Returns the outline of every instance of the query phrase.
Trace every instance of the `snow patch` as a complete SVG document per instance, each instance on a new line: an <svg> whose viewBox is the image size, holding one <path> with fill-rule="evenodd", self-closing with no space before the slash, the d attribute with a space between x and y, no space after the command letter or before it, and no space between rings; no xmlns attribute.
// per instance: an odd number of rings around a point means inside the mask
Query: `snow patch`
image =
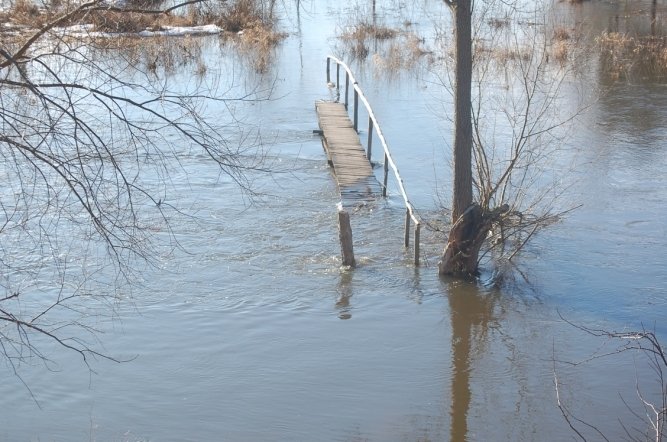
<svg viewBox="0 0 667 442"><path fill-rule="evenodd" d="M96 38L109 38L121 36L155 37L159 36L176 37L202 35L214 35L223 32L222 28L214 24L187 27L165 26L157 30L146 30L136 33L115 33L94 31L94 25L89 24L83 25L76 25L68 27L53 29L57 32L64 36Z"/></svg>
<svg viewBox="0 0 667 442"><path fill-rule="evenodd" d="M208 35L221 33L224 30L215 24L206 25L187 27L178 27L164 26L161 30L153 31L146 30L139 32L138 35L143 37L162 36L178 36L201 35Z"/></svg>

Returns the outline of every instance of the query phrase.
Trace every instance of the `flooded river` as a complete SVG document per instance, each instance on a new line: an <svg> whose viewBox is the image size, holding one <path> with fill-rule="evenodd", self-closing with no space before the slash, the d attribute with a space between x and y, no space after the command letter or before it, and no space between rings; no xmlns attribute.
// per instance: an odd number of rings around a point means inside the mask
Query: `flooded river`
<svg viewBox="0 0 667 442"><path fill-rule="evenodd" d="M574 435L558 408L554 379L558 378L560 399L572 415L597 427L612 441L625 437L622 426L647 428L632 412L645 413L637 394L637 379L645 399L658 401L661 385L644 357L627 353L596 359L590 357L614 351L617 343L588 335L564 321L609 330L651 329L667 341L667 80L651 78L608 80L594 56L586 67L588 75L571 81L601 93L578 119L560 154L564 163L572 164L562 208L582 206L535 238L521 258L513 280L499 288L487 283L492 269L486 268L478 285L437 278L437 263L445 238L425 228L422 241L422 266L415 269L402 245L404 208L395 183L389 185L390 196L354 211L352 218L358 269L340 269L336 208L339 197L318 137L314 101L331 97L325 78L325 58L330 52L345 55L337 35L359 16L371 17L371 5L314 0L298 4L281 3L281 25L290 36L277 48L273 64L265 74L246 72L244 62L208 36L204 46L209 72L230 70L274 89L271 100L238 107L238 117L258 127L277 173L254 175L254 187L265 195L249 206L234 184L219 179L218 169L203 158L190 163L197 173L174 177L175 199L198 217L179 220L172 228L184 250L163 256L157 268L146 269L130 300L120 302L113 318L100 317L102 351L130 362L93 361L91 374L78 356L52 348L53 365L20 366L21 374L34 396L8 371L0 388L4 409L0 421L0 441L307 441L572 440ZM408 71L385 72L369 57L351 64L381 123L413 203L427 221L443 220L440 203L449 204L451 95L439 85L426 61ZM640 1L632 12L617 5L627 2L590 1L581 5L559 4L559 19L570 28L584 27L593 37L613 26L645 26L653 2ZM396 0L376 3L376 19L393 26L407 21L428 47L433 44L434 26L449 28L450 14L442 2L427 0L411 4ZM593 429L578 425L591 441L600 437ZM663 20L666 5L658 1L657 18Z"/></svg>

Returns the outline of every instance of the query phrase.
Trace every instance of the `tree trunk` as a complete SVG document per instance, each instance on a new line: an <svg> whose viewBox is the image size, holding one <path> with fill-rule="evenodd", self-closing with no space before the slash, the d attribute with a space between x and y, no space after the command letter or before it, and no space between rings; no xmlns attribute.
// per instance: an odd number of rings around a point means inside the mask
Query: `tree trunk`
<svg viewBox="0 0 667 442"><path fill-rule="evenodd" d="M440 275L448 275L468 277L473 276L477 273L479 251L488 233L491 224L488 219L483 213L479 205L473 204L460 216L449 232L449 239L442 258L439 264L439 271Z"/></svg>
<svg viewBox="0 0 667 442"><path fill-rule="evenodd" d="M453 159L454 163L454 175L452 217L452 229L450 230L448 243L439 266L439 273L460 276L476 274L479 249L488 229L484 229L483 213L478 205L473 206L472 181L472 117L471 113L472 61L471 0L457 0L454 4L456 25L455 124L454 147ZM480 241L480 229L485 230Z"/></svg>
<svg viewBox="0 0 667 442"><path fill-rule="evenodd" d="M471 92L472 82L472 63L471 0L457 0L455 8L456 28L455 118L454 150L453 154L454 168L454 176L452 216L452 221L454 224L473 202L472 187L472 114Z"/></svg>

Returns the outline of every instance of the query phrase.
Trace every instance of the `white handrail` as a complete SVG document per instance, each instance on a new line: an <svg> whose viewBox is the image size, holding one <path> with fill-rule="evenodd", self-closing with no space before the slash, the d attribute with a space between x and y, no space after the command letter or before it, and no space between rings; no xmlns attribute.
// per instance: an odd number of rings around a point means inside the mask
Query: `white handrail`
<svg viewBox="0 0 667 442"><path fill-rule="evenodd" d="M409 236L410 218L415 224L415 265L419 265L419 238L421 221L408 197L405 189L404 182L400 175L396 164L392 156L376 117L368 101L349 67L343 61L330 54L327 58L327 83L330 83L330 62L335 61L337 72L336 87L340 97L340 80L339 69L341 65L346 72L345 93L345 106L348 107L348 92L349 84L352 83L354 94L354 129L358 132L358 98L364 104L369 116L368 149L367 154L367 159L371 162L372 133L374 129L383 147L384 153L384 163L383 196L387 195L387 177L388 171L387 164L391 167L393 171L406 207L405 246L409 247Z"/></svg>

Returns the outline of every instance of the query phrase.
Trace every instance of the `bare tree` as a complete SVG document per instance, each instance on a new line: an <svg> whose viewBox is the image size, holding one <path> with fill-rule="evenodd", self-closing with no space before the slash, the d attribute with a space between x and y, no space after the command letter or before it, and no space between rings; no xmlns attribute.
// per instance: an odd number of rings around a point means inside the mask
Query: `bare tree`
<svg viewBox="0 0 667 442"><path fill-rule="evenodd" d="M233 96L194 78L185 84L172 84L161 69L142 64L120 52L105 50L110 40L99 41L73 33L65 27L97 20L108 21L112 12L115 20L170 15L202 1L188 1L162 10L138 6L117 7L101 0L95 0L71 6L63 5L42 13L36 28L3 38L0 48L0 177L0 288L0 349L12 368L34 357L49 364L40 346L56 344L79 354L87 364L90 357L109 357L96 350L96 330L88 319L103 308L113 310L116 294L127 289L134 270L155 258L156 231L173 245L177 242L170 234L169 220L183 213L169 191L170 174L187 170L189 160L203 155L219 168L222 177L233 180L241 191L251 192L247 172L262 169L261 155L255 144L242 142L243 127L230 116L227 126L219 113L230 110L235 102L263 99L268 91L248 90ZM233 133L235 142L228 141Z"/></svg>
<svg viewBox="0 0 667 442"><path fill-rule="evenodd" d="M467 2L448 2L456 11L456 31L454 153L453 157L454 179L450 229L448 242L439 265L440 275L471 276L477 274L480 259L491 251L499 251L498 256L510 261L540 229L557 220L570 209L554 210L554 202L564 190L558 183L548 182L548 172L554 165L553 156L562 146L562 128L580 113L583 107L577 106L565 116L562 110L562 86L567 73L566 63L550 63L549 30L543 20L542 26L525 26L524 13L503 1L501 7L490 1L476 16ZM507 137L498 136L497 130L499 126L508 131ZM473 14L478 22L476 27L471 26ZM493 14L501 14L500 20Z"/></svg>
<svg viewBox="0 0 667 442"><path fill-rule="evenodd" d="M452 216L452 227L449 234L448 242L439 266L439 274L468 275L476 273L479 249L488 229L483 226L484 222L479 205L473 204L472 179L472 74L473 63L472 54L472 0L444 0L453 9L455 17L456 49L455 76L455 117L453 158L454 170Z"/></svg>

